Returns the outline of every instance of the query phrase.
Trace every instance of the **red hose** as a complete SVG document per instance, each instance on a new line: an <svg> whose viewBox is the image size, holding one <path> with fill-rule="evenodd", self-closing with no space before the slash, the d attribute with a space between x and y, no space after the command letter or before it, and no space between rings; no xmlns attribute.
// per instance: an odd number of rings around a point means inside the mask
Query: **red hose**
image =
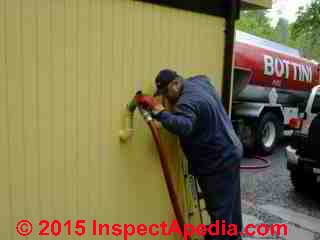
<svg viewBox="0 0 320 240"><path fill-rule="evenodd" d="M241 165L240 168L241 169L247 170L251 170L262 169L267 168L271 166L271 162L267 159L259 156L256 156L253 158L259 161L261 161L264 163L260 164L245 165Z"/></svg>
<svg viewBox="0 0 320 240"><path fill-rule="evenodd" d="M180 229L183 231L185 223L182 209L180 206L178 199L178 193L175 188L174 181L172 174L170 172L168 159L166 155L161 141L159 129L157 127L154 121L150 121L149 120L148 125L151 131L159 154L160 160L166 183L173 209L179 225ZM188 240L192 239L188 237Z"/></svg>
<svg viewBox="0 0 320 240"><path fill-rule="evenodd" d="M180 228L182 231L184 228L185 222L183 214L183 211L179 203L178 198L178 193L175 188L173 176L172 175L169 168L169 161L165 152L162 144L159 130L154 121L147 121L148 125L151 131L153 138L155 142L156 146L160 159L162 168L170 198L173 208L176 217ZM259 160L264 162L264 164L256 165L241 165L240 169L261 169L269 167L272 163L270 161L264 158L259 156L255 156L255 159ZM190 236L187 240L191 240Z"/></svg>

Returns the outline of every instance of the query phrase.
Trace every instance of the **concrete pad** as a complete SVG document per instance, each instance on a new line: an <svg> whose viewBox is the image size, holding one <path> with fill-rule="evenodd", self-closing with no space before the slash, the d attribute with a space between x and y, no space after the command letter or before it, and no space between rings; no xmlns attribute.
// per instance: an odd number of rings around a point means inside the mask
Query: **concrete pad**
<svg viewBox="0 0 320 240"><path fill-rule="evenodd" d="M289 222L294 223L300 226L313 232L315 232L320 233L320 219L314 218L301 213L296 212L292 210L272 205L263 205L258 208L266 212L275 216L277 216Z"/></svg>
<svg viewBox="0 0 320 240"><path fill-rule="evenodd" d="M297 227L293 225L287 224L288 228L288 235L283 237L288 240L313 240L314 238L314 234L312 232L304 230L305 229L297 228Z"/></svg>

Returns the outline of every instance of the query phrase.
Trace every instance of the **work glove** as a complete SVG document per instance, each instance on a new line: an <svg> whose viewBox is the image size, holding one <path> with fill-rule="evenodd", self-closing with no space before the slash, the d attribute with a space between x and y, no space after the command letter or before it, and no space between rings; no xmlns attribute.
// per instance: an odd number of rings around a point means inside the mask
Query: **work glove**
<svg viewBox="0 0 320 240"><path fill-rule="evenodd" d="M135 99L138 104L139 105L146 109L151 109L156 108L154 107L158 104L154 98L150 96L142 95L137 95L135 98Z"/></svg>
<svg viewBox="0 0 320 240"><path fill-rule="evenodd" d="M162 104L157 101L154 97L145 95L137 95L135 98L136 102L145 109L146 109L151 111L153 115L156 115L164 110L164 108Z"/></svg>

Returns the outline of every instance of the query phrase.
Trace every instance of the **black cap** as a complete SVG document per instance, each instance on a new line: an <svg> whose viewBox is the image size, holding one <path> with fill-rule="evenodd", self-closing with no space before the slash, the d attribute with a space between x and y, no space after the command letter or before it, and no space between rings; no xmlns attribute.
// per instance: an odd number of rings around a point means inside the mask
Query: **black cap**
<svg viewBox="0 0 320 240"><path fill-rule="evenodd" d="M155 80L155 82L157 89L154 95L154 96L158 96L164 93L167 89L167 87L171 81L172 81L179 77L179 76L175 71L168 69L164 69L159 72Z"/></svg>

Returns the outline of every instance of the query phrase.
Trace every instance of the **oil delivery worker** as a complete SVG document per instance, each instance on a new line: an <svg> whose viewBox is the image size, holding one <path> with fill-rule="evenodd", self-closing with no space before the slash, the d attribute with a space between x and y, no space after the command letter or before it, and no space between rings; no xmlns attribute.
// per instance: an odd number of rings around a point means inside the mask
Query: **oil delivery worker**
<svg viewBox="0 0 320 240"><path fill-rule="evenodd" d="M152 110L153 116L158 121L170 132L180 137L180 143L184 153L189 162L191 174L196 177L202 190L207 210L211 218L211 223L216 223L216 219L220 221L225 220L226 231L228 224L236 224L239 232L242 230L241 200L240 191L240 162L243 152L242 146L234 130L231 122L214 87L206 76L200 75L185 79L172 70L166 69L159 72L155 80L157 89L155 96L163 95L173 107L173 112L166 111L163 105L158 102L152 97L142 97L140 103L148 107ZM212 236L206 235L206 239L241 239L241 235L233 236Z"/></svg>

